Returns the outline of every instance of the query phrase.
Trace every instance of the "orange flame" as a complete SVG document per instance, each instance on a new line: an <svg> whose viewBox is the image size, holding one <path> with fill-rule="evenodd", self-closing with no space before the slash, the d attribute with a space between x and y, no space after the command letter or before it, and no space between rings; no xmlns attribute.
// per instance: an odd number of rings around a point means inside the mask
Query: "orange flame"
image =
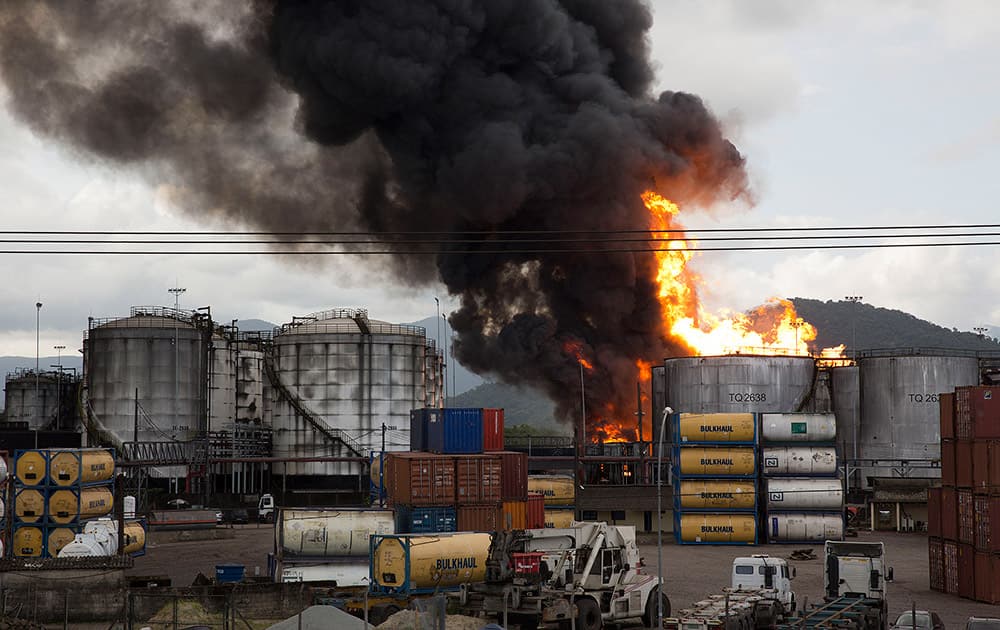
<svg viewBox="0 0 1000 630"><path fill-rule="evenodd" d="M564 351L575 357L579 364L583 366L587 370L593 370L594 366L592 362L584 357L582 343L575 341L566 341L563 346Z"/></svg>

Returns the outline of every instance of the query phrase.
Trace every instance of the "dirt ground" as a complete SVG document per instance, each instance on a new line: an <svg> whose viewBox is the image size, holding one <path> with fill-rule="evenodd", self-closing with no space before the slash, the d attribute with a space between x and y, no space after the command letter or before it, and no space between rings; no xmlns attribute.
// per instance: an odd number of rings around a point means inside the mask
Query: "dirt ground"
<svg viewBox="0 0 1000 630"><path fill-rule="evenodd" d="M190 585L199 572L214 578L216 564L237 563L245 565L248 575L267 574L267 555L273 548L273 526L251 524L237 527L235 537L231 539L181 542L158 544L154 540L148 547L147 555L136 559L131 575L168 575L175 586ZM893 616L915 604L918 609L935 610L941 615L948 629L961 630L969 615L1000 617L1000 608L930 591L928 579L927 538L921 534L867 533L862 532L857 541L885 541L890 565L894 570L895 581L890 586L890 609ZM663 550L666 586L674 611L685 607L728 585L732 558L757 552L786 557L794 550L808 545L743 547L677 546L666 535ZM790 562L798 574L793 584L800 603L820 597L822 592L822 562L818 560ZM654 536L640 539L640 547L649 573L656 570L657 549ZM821 556L822 545L815 545L816 556Z"/></svg>

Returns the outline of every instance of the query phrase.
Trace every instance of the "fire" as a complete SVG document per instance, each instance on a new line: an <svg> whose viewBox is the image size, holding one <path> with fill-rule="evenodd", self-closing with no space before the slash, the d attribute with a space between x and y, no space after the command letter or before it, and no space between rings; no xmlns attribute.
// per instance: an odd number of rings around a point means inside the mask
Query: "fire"
<svg viewBox="0 0 1000 630"><path fill-rule="evenodd" d="M583 353L583 344L577 341L566 341L563 346L564 351L574 357L582 367L589 371L593 370L594 366L592 362L586 358Z"/></svg>

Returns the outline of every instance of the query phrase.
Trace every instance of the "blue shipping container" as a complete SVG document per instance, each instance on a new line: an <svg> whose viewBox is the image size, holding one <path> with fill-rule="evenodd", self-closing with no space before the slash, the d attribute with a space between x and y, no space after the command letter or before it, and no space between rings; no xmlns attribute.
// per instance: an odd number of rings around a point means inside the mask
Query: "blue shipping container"
<svg viewBox="0 0 1000 630"><path fill-rule="evenodd" d="M454 507L423 507L397 506L395 509L396 533L432 533L453 532L457 530L457 514Z"/></svg>
<svg viewBox="0 0 1000 630"><path fill-rule="evenodd" d="M441 408L422 408L420 409L412 409L410 413L410 450L420 452L428 450L427 433L427 428L431 418L436 421L440 420Z"/></svg>
<svg viewBox="0 0 1000 630"><path fill-rule="evenodd" d="M220 584L223 583L234 583L242 581L244 574L245 565L237 564L222 564L216 566L216 582Z"/></svg>
<svg viewBox="0 0 1000 630"><path fill-rule="evenodd" d="M481 408L447 408L442 410L440 418L428 417L427 432L427 450L434 453L451 454L475 454L482 453L483 439L483 414Z"/></svg>

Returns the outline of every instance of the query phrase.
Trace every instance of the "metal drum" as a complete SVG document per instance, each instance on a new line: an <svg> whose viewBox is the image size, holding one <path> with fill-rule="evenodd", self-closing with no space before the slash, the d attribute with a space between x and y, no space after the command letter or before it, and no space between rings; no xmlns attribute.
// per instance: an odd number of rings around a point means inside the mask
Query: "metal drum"
<svg viewBox="0 0 1000 630"><path fill-rule="evenodd" d="M844 525L842 513L780 513L768 514L767 521L767 533L769 542L812 542L816 543L828 540L842 540L844 535Z"/></svg>
<svg viewBox="0 0 1000 630"><path fill-rule="evenodd" d="M402 535L378 537L374 540L371 555L372 574L376 585L389 590L403 592L433 590L457 586L464 583L481 582L485 579L485 566L490 544L491 535L486 533L458 533L448 534L413 536Z"/></svg>
<svg viewBox="0 0 1000 630"><path fill-rule="evenodd" d="M776 510L799 510L842 511L844 503L844 496L842 480L834 478L774 478L766 480L767 498L767 507L769 512Z"/></svg>
<svg viewBox="0 0 1000 630"><path fill-rule="evenodd" d="M326 557L369 556L369 538L376 534L390 534L395 532L393 511L387 510L340 509L287 509L281 511L281 519L278 528L279 545L285 556Z"/></svg>
<svg viewBox="0 0 1000 630"><path fill-rule="evenodd" d="M754 447L680 447L679 452L676 470L679 476L723 477L728 476L753 476L756 472L756 455Z"/></svg>
<svg viewBox="0 0 1000 630"><path fill-rule="evenodd" d="M763 442L822 442L833 443L837 436L837 428L834 414L798 413L790 414L761 414L761 437Z"/></svg>
<svg viewBox="0 0 1000 630"><path fill-rule="evenodd" d="M680 444L689 443L740 443L755 444L757 435L757 424L756 415L749 413L722 413L706 414L683 413L674 415L672 419L675 429L674 441Z"/></svg>
<svg viewBox="0 0 1000 630"><path fill-rule="evenodd" d="M685 513L678 516L679 526L677 530L680 543L721 544L755 544L757 540L757 527L756 516L752 514L698 513Z"/></svg>
<svg viewBox="0 0 1000 630"><path fill-rule="evenodd" d="M528 475L528 492L543 494L545 506L571 506L575 504L575 484L572 477L559 475Z"/></svg>
<svg viewBox="0 0 1000 630"><path fill-rule="evenodd" d="M741 510L753 510L756 505L756 483L752 480L728 479L720 480L684 480L677 482L675 490L678 504L681 510L714 510L718 511Z"/></svg>
<svg viewBox="0 0 1000 630"><path fill-rule="evenodd" d="M762 464L762 472L764 476L781 475L796 475L805 476L822 475L829 476L838 474L836 447L820 446L783 446L779 447L763 447L761 456Z"/></svg>

